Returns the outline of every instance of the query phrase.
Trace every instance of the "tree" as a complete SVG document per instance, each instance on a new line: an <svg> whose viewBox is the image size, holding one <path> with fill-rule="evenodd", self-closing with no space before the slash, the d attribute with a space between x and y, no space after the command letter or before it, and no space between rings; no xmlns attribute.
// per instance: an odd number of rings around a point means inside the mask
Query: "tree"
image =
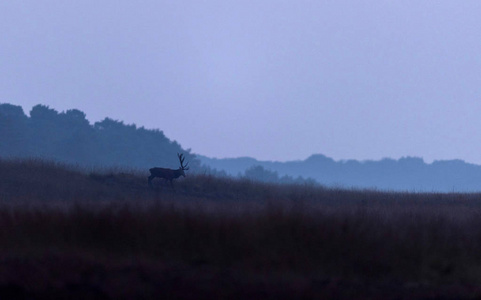
<svg viewBox="0 0 481 300"><path fill-rule="evenodd" d="M24 113L22 107L9 104L0 104L0 156L10 156L11 154L24 155L28 155L29 151L29 147L28 136L29 138L28 118Z"/></svg>
<svg viewBox="0 0 481 300"><path fill-rule="evenodd" d="M0 155L14 157L39 157L88 166L97 166L108 167L115 166L147 169L155 166L177 168L178 166L177 153L183 153L195 173L201 164L189 150L184 150L177 142L169 140L159 129L148 130L143 127L139 128L134 124L124 124L123 122L107 118L92 125L88 121L85 113L77 109L72 109L60 113L44 105L35 105L30 112L30 117L25 115L21 107L9 104L0 104Z"/></svg>
<svg viewBox="0 0 481 300"><path fill-rule="evenodd" d="M279 177L277 172L272 171L264 169L263 167L259 165L255 165L245 171L245 178L257 181L272 183L276 183L279 182Z"/></svg>

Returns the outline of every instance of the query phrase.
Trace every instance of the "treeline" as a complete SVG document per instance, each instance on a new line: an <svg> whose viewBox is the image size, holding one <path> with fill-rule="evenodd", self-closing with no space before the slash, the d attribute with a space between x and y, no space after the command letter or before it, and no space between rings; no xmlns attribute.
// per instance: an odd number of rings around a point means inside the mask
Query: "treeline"
<svg viewBox="0 0 481 300"><path fill-rule="evenodd" d="M321 154L315 154L304 160L283 162L261 161L247 157L224 159L215 159L201 156L197 156L201 163L213 168L224 171L230 175L246 173L259 178L264 178L264 181L271 182L271 178L276 177L280 180L289 175L291 179L300 177L310 178L325 186L364 189L377 189L393 191L440 192L481 192L481 166L473 164L460 160L442 160L426 163L422 158L414 157L404 157L396 160L388 158L376 161L362 161L350 160L338 161Z"/></svg>
<svg viewBox="0 0 481 300"><path fill-rule="evenodd" d="M190 151L182 148L180 144L167 138L162 131L156 129L152 130L108 118L92 124L86 119L86 114L78 109L71 109L64 112L59 112L44 105L37 105L33 107L28 117L20 106L9 104L0 104L0 158L26 158L37 157L81 166L141 168L148 168L154 166L162 166L176 168L180 165L176 153L184 153L192 169L199 169L200 163Z"/></svg>
<svg viewBox="0 0 481 300"><path fill-rule="evenodd" d="M220 177L231 177L226 172L201 163L189 150L185 150L177 142L169 140L160 129L148 129L108 118L92 124L87 120L85 113L77 109L72 109L62 112L56 110L40 104L33 107L28 117L20 106L9 104L0 104L0 158L39 158L88 167L113 167L146 169L155 166L176 168L180 165L176 153L184 153L189 162L190 172L214 175ZM300 177L280 176L276 172L257 166L236 175L251 180L271 183L306 184L315 184L314 180Z"/></svg>
<svg viewBox="0 0 481 300"><path fill-rule="evenodd" d="M310 178L305 178L301 176L294 177L287 175L280 176L278 172L267 169L259 165L255 165L245 170L244 175L240 174L239 177L240 177L255 181L267 183L284 184L294 184L309 185L313 186L318 184L314 179Z"/></svg>

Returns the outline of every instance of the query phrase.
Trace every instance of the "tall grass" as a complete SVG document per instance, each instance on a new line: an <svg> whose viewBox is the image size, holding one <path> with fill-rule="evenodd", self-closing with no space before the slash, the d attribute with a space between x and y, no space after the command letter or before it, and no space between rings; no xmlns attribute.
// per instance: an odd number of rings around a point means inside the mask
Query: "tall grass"
<svg viewBox="0 0 481 300"><path fill-rule="evenodd" d="M257 298L279 298L291 296L352 298L355 291L369 298L406 297L453 293L457 297L481 296L481 290L472 287L481 286L481 194L395 193L364 190L347 190L295 185L285 186L205 176L191 176L175 182L175 191L157 181L151 190L147 184L147 175L139 171L83 171L50 162L29 160L25 161L0 161L0 297L3 285L19 287L24 294L47 295L50 281L31 278L31 283L24 285L20 279L6 275L13 267L20 265L33 271L27 277L40 272L35 266L39 264L47 279L60 281L66 297L71 295L69 283L84 284L83 291L96 287L95 295L108 297L137 296L143 288L148 287L147 299L159 293L171 293L181 298L218 295ZM116 286L106 278L118 275L119 269L127 268L129 288ZM63 280L55 277L59 260L73 271ZM171 274L186 286L178 287ZM184 294L190 289L198 294ZM165 287L161 282L171 282ZM81 261L82 267L74 262Z"/></svg>

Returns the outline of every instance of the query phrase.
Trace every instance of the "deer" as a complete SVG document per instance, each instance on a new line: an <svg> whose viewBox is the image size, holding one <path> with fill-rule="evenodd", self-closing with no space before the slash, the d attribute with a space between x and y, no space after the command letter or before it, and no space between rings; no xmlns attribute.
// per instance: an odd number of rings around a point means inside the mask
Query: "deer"
<svg viewBox="0 0 481 300"><path fill-rule="evenodd" d="M151 175L148 178L148 183L150 187L154 187L152 185L152 180L156 177L165 179L165 181L170 181L170 184L173 190L175 191L173 184L173 180L178 178L181 176L185 177L185 172L183 171L189 170L188 163L185 166L184 163L185 158L183 154L177 154L180 163L180 167L178 169L174 169L154 167L149 169Z"/></svg>

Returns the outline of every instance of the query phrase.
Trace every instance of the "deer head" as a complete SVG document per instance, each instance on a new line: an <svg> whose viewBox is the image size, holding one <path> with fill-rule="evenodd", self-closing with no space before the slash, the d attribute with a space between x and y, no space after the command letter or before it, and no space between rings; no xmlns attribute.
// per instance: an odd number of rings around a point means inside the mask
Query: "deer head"
<svg viewBox="0 0 481 300"><path fill-rule="evenodd" d="M182 173L180 173L184 178L185 176L185 172L183 171L188 170L189 170L188 163L184 166L184 162L185 158L183 154L179 154L179 153L177 154L179 159L180 164L179 171Z"/></svg>

